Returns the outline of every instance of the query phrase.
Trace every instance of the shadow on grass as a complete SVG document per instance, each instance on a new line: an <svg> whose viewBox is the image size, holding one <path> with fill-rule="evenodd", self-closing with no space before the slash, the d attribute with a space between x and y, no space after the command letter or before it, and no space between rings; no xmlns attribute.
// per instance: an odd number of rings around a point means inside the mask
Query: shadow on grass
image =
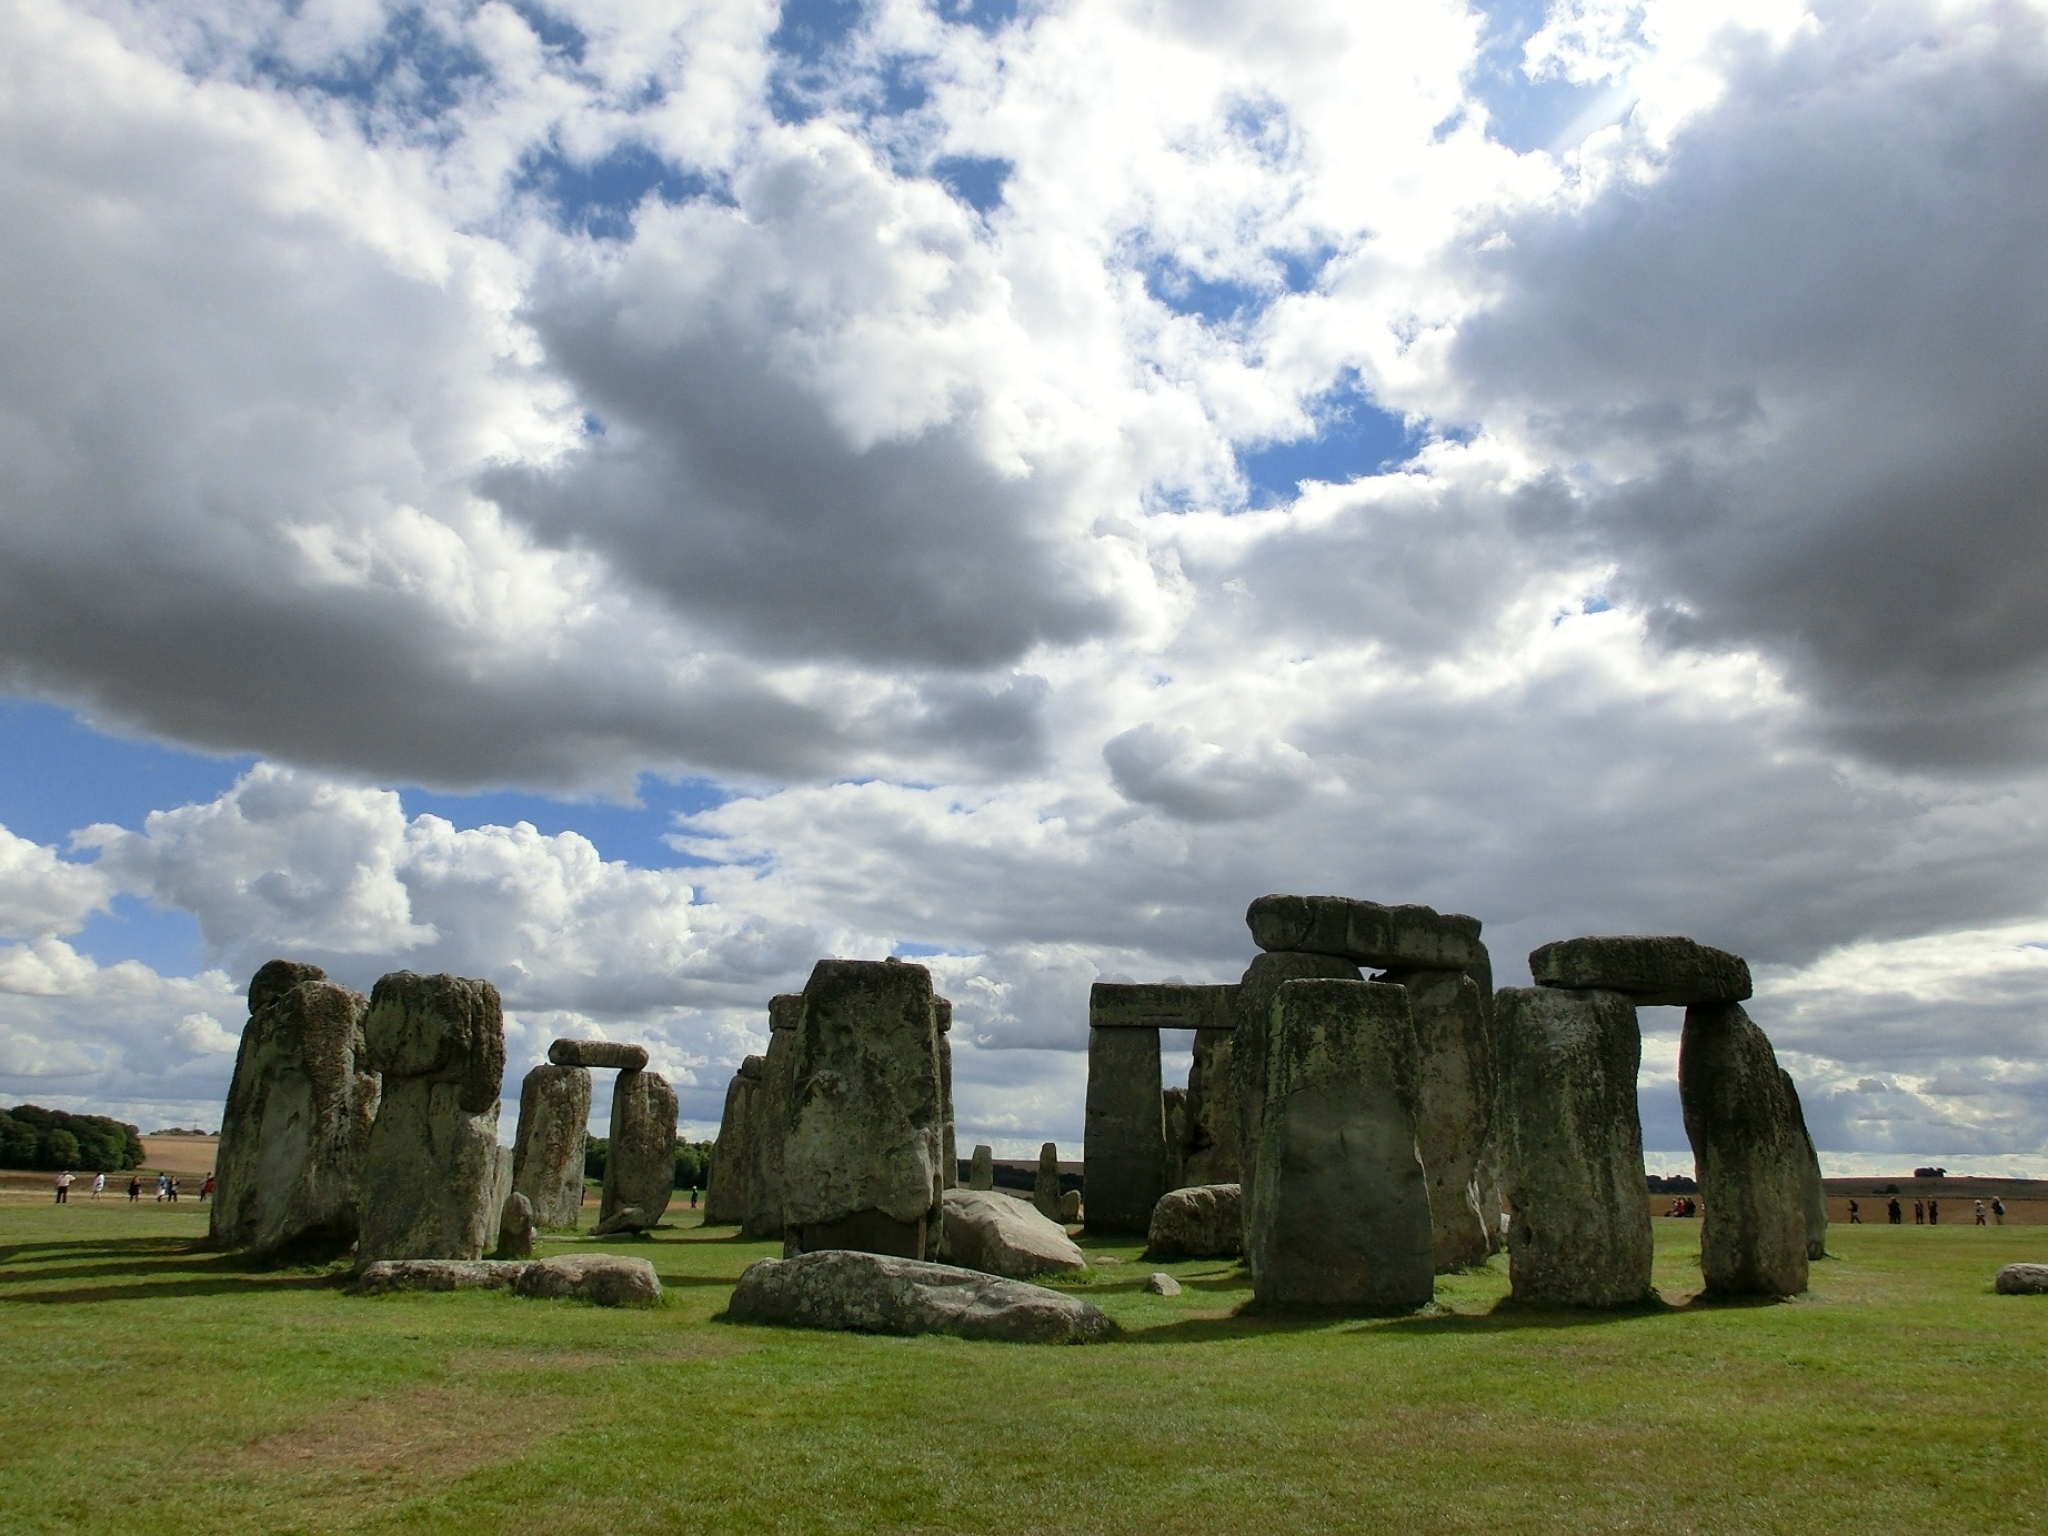
<svg viewBox="0 0 2048 1536"><path fill-rule="evenodd" d="M0 1304L15 1305L150 1300L189 1296L268 1293L283 1291L338 1290L344 1277L321 1274L257 1274L241 1273L173 1280L153 1280L135 1284L74 1287L55 1291L22 1291L0 1296Z"/></svg>
<svg viewBox="0 0 2048 1536"><path fill-rule="evenodd" d="M1485 1312L1430 1311L1419 1313L1381 1312L1351 1308L1307 1309L1268 1313L1247 1302L1225 1317L1193 1317L1148 1328L1126 1330L1125 1341L1136 1344L1185 1343L1252 1338L1350 1325L1346 1331L1383 1330L1396 1337L1495 1333L1535 1329L1559 1330L1613 1325L1670 1315L1686 1309L1669 1305L1658 1299L1630 1307L1611 1310L1550 1309L1523 1305L1504 1298Z"/></svg>

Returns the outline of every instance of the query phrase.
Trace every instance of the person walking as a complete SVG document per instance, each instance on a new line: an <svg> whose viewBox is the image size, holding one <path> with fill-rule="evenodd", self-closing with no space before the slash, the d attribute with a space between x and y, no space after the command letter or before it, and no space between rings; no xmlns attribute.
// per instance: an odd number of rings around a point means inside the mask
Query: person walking
<svg viewBox="0 0 2048 1536"><path fill-rule="evenodd" d="M215 1188L215 1176L210 1171L202 1184L199 1194L199 1199L203 1203L209 1200Z"/></svg>
<svg viewBox="0 0 2048 1536"><path fill-rule="evenodd" d="M1974 1225L1982 1227L1987 1225L1987 1209L1985 1203L1981 1198L1974 1202Z"/></svg>
<svg viewBox="0 0 2048 1536"><path fill-rule="evenodd" d="M2006 1212L2001 1197L1994 1196L1990 1206L1996 1225L2001 1226L2005 1225L2005 1216Z"/></svg>
<svg viewBox="0 0 2048 1536"><path fill-rule="evenodd" d="M1914 1205L1915 1225L1922 1225L1925 1221L1925 1200L1916 1199Z"/></svg>
<svg viewBox="0 0 2048 1536"><path fill-rule="evenodd" d="M68 1196L69 1190L74 1181L74 1176L68 1169L59 1173L55 1181L55 1203L61 1204L68 1203Z"/></svg>
<svg viewBox="0 0 2048 1536"><path fill-rule="evenodd" d="M157 1183L156 1202L161 1203L168 1198L170 1181L167 1173L160 1172L157 1177Z"/></svg>
<svg viewBox="0 0 2048 1536"><path fill-rule="evenodd" d="M91 1198L96 1201L100 1199L106 1184L106 1174L102 1171L95 1174L91 1187Z"/></svg>
<svg viewBox="0 0 2048 1536"><path fill-rule="evenodd" d="M1862 1224L1858 1202L1853 1198L1848 1201L1848 1220L1851 1225Z"/></svg>
<svg viewBox="0 0 2048 1536"><path fill-rule="evenodd" d="M1892 1225L1902 1225L1902 1205L1896 1196L1888 1200L1888 1223Z"/></svg>
<svg viewBox="0 0 2048 1536"><path fill-rule="evenodd" d="M128 1203L138 1203L140 1194L142 1190L142 1183L139 1173L131 1176L128 1188Z"/></svg>
<svg viewBox="0 0 2048 1536"><path fill-rule="evenodd" d="M1938 1224L1939 1216L1939 1209L1938 1200L1930 1199L1928 1203L1929 1225Z"/></svg>
<svg viewBox="0 0 2048 1536"><path fill-rule="evenodd" d="M168 1185L168 1198L171 1203L177 1203L180 1194L179 1183L176 1179L170 1179Z"/></svg>

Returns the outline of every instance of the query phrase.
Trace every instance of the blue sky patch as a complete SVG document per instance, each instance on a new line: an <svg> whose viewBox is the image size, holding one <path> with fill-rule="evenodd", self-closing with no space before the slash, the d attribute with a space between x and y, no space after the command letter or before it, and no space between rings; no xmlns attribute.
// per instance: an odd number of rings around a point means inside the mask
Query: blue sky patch
<svg viewBox="0 0 2048 1536"><path fill-rule="evenodd" d="M945 156L933 163L932 174L959 201L985 215L1001 205L1008 180L1015 168L1011 160L989 157Z"/></svg>
<svg viewBox="0 0 2048 1536"><path fill-rule="evenodd" d="M1374 405L1354 380L1318 402L1314 410L1319 430L1302 438L1238 450L1239 469L1248 482L1251 506L1264 507L1295 498L1300 482L1309 480L1338 484L1386 470L1411 458L1426 439L1422 430L1411 428L1401 416Z"/></svg>
<svg viewBox="0 0 2048 1536"><path fill-rule="evenodd" d="M671 204L711 194L714 188L705 177L680 170L643 143L622 143L598 160L582 165L553 148L527 158L514 183L515 190L535 193L549 203L556 226L602 239L623 239L631 236L634 213L650 193Z"/></svg>

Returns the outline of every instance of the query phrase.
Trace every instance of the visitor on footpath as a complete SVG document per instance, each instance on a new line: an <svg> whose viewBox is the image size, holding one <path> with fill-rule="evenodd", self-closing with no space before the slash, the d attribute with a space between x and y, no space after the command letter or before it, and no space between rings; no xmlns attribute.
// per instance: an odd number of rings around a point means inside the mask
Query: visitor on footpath
<svg viewBox="0 0 2048 1536"><path fill-rule="evenodd" d="M1925 1200L1915 1199L1914 1206L1915 1225L1922 1225L1925 1221Z"/></svg>
<svg viewBox="0 0 2048 1536"><path fill-rule="evenodd" d="M55 1203L63 1204L68 1202L68 1192L74 1180L73 1174L67 1170L60 1172L55 1181Z"/></svg>
<svg viewBox="0 0 2048 1536"><path fill-rule="evenodd" d="M1850 1199L1848 1203L1848 1218L1851 1225L1862 1224L1859 1205L1855 1199Z"/></svg>
<svg viewBox="0 0 2048 1536"><path fill-rule="evenodd" d="M690 1188L689 1195L689 1208L693 1210L697 1209L699 1191L697 1186L693 1184Z"/></svg>
<svg viewBox="0 0 2048 1536"><path fill-rule="evenodd" d="M1928 1203L1929 1219L1929 1225L1938 1224L1939 1216L1938 1200L1930 1199Z"/></svg>
<svg viewBox="0 0 2048 1536"><path fill-rule="evenodd" d="M179 1183L175 1178L168 1181L168 1198L171 1203L176 1203L180 1192Z"/></svg>
<svg viewBox="0 0 2048 1536"><path fill-rule="evenodd" d="M1902 1207L1900 1201L1894 1196L1888 1202L1888 1223L1894 1225L1902 1225Z"/></svg>
<svg viewBox="0 0 2048 1536"><path fill-rule="evenodd" d="M1991 1210L1997 1225L2001 1226L2005 1225L2005 1209L2001 1197L1994 1197L1991 1203Z"/></svg>
<svg viewBox="0 0 2048 1536"><path fill-rule="evenodd" d="M91 1198L96 1201L100 1199L106 1184L106 1176L104 1172L97 1172L94 1177L91 1188Z"/></svg>
<svg viewBox="0 0 2048 1536"><path fill-rule="evenodd" d="M199 1193L199 1199L203 1203L209 1200L215 1188L215 1177L210 1171L204 1181Z"/></svg>
<svg viewBox="0 0 2048 1536"><path fill-rule="evenodd" d="M142 1187L142 1182L139 1174L131 1176L128 1188L128 1197L129 1203L138 1203Z"/></svg>
<svg viewBox="0 0 2048 1536"><path fill-rule="evenodd" d="M1981 1198L1974 1202L1974 1224L1979 1227L1987 1226L1987 1209L1985 1203Z"/></svg>
<svg viewBox="0 0 2048 1536"><path fill-rule="evenodd" d="M160 1172L157 1177L157 1185L156 1199L159 1204L168 1198L169 1188L169 1177L167 1173Z"/></svg>

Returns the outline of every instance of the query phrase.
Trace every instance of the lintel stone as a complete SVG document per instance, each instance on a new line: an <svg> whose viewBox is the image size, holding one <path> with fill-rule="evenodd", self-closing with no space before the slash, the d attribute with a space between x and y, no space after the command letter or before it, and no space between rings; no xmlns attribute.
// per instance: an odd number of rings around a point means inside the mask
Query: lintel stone
<svg viewBox="0 0 2048 1536"><path fill-rule="evenodd" d="M1393 970L1457 970L1474 976L1484 989L1490 985L1490 956L1480 938L1481 921L1466 915L1441 913L1427 906L1408 904L1390 906L1353 897L1273 895L1260 897L1250 904L1246 919L1255 943L1264 951L1309 953L1335 956L1365 967Z"/></svg>
<svg viewBox="0 0 2048 1536"><path fill-rule="evenodd" d="M1697 1004L1736 1003L1749 999L1754 989L1745 959L1680 936L1601 936L1576 938L1543 945L1528 955L1532 977L1538 986L1570 990L1596 989L1628 995L1637 1006L1689 1006Z"/></svg>
<svg viewBox="0 0 2048 1536"><path fill-rule="evenodd" d="M1237 988L1234 984L1202 985L1175 983L1096 983L1091 988L1089 1018L1091 1028L1134 1028L1201 1030L1234 1028L1234 1007Z"/></svg>

